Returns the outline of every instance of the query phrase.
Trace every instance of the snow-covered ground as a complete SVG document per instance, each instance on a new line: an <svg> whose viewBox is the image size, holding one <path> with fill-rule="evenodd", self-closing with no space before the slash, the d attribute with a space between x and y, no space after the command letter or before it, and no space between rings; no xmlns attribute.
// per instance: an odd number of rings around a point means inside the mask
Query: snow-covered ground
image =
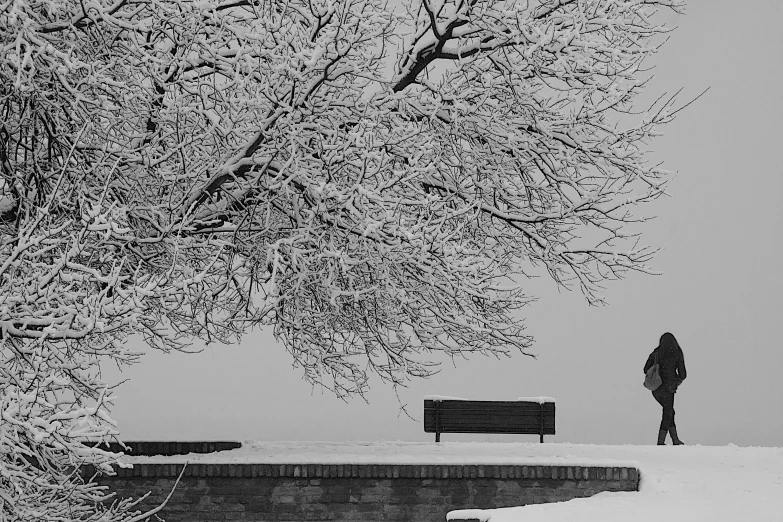
<svg viewBox="0 0 783 522"><path fill-rule="evenodd" d="M552 444L551 452L577 456L581 458L631 459L638 461L641 474L640 492L636 493L600 493L592 497L564 502L489 510L458 511L450 514L451 519L472 517L489 522L570 522L577 521L624 522L783 522L783 448L742 448L731 445L722 447L694 446L605 446Z"/></svg>
<svg viewBox="0 0 783 522"><path fill-rule="evenodd" d="M684 446L679 447L582 445L559 443L455 443L355 442L343 443L321 442L260 442L246 441L240 449L210 454L158 457L126 457L127 462L271 463L500 464L532 465L537 464L576 465L637 466L641 473L640 491L631 493L601 493L592 497L565 502L488 510L457 511L450 514L452 519L472 517L492 522L572 522L576 520L608 522L783 522L783 448Z"/></svg>

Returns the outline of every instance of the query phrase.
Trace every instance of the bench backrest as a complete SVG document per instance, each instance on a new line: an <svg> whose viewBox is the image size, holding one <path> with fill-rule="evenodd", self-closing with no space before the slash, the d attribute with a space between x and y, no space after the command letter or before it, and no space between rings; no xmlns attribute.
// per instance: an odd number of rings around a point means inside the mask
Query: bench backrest
<svg viewBox="0 0 783 522"><path fill-rule="evenodd" d="M429 433L436 433L436 441L439 441L439 433L486 433L509 434L539 434L543 443L543 435L555 435L555 402L503 401L436 400L424 399L424 432Z"/></svg>

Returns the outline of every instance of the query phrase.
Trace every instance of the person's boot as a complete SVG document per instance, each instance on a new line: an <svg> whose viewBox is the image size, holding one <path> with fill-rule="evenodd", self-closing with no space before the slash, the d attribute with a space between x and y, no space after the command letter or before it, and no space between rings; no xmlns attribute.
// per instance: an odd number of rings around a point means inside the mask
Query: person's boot
<svg viewBox="0 0 783 522"><path fill-rule="evenodd" d="M667 433L667 431L663 430L659 430L657 445L665 445L665 441Z"/></svg>
<svg viewBox="0 0 783 522"><path fill-rule="evenodd" d="M672 441L674 445L684 445L684 441L683 443L679 438L677 433L676 426L671 426L669 429L669 433L671 437Z"/></svg>

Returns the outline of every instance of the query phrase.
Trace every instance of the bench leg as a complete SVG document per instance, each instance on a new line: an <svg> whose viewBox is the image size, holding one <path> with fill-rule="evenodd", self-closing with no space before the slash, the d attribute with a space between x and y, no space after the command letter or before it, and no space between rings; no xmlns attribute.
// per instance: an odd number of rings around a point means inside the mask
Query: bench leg
<svg viewBox="0 0 783 522"><path fill-rule="evenodd" d="M440 401L435 401L435 421L436 443L440 443L440 428L441 424L440 423L441 416L440 405L441 407Z"/></svg>

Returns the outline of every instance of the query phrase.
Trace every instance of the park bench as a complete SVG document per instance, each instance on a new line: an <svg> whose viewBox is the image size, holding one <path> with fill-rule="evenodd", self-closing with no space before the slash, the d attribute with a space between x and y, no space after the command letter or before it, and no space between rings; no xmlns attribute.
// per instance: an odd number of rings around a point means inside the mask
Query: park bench
<svg viewBox="0 0 783 522"><path fill-rule="evenodd" d="M542 444L544 435L555 435L555 400L547 397L531 397L508 401L479 401L437 396L424 396L424 432L436 434L436 442L440 442L440 433L525 434L538 434Z"/></svg>

